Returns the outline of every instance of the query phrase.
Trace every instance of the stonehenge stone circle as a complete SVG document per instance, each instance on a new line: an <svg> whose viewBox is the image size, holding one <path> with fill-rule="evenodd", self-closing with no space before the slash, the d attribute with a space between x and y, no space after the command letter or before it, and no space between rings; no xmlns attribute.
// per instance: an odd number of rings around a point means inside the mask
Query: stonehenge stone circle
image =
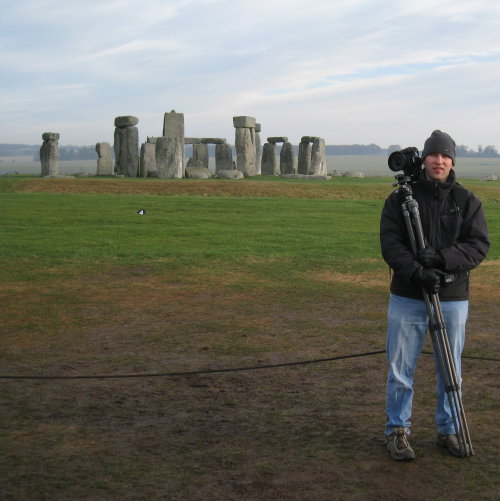
<svg viewBox="0 0 500 501"><path fill-rule="evenodd" d="M98 156L97 165L96 176L113 176L113 169L112 148L108 142L98 142L96 145L96 151Z"/></svg>
<svg viewBox="0 0 500 501"><path fill-rule="evenodd" d="M115 170L117 175L123 175L126 177L136 177L138 173L139 161L139 146L138 129L136 125L139 121L138 117L128 116L115 117L114 149L115 153Z"/></svg>
<svg viewBox="0 0 500 501"><path fill-rule="evenodd" d="M166 178L199 177L203 178L212 176L209 166L211 152L208 145L215 144L215 173L217 177L236 178L260 175L284 176L292 178L309 179L321 179L328 178L324 138L314 136L302 136L298 148L298 163L295 154L295 149L286 136L277 136L267 137L267 142L262 145L261 138L261 124L252 116L233 116L233 125L235 129L235 142L236 160L233 159L233 149L225 138L209 137L196 138L192 137L185 137L184 122L184 114L172 110L164 114L162 136L150 137L139 147L138 118L130 115L118 116L113 120L115 126L113 147L115 156L114 167L111 148L108 142L100 142L96 144L97 159L97 176L114 175L120 177L153 177ZM40 149L42 176L59 176L58 167L59 152L58 147L59 133L46 132L42 134L43 143ZM186 165L186 152L185 145L192 145L192 153ZM278 162L277 153L277 143L282 143ZM334 171L331 176L347 174ZM362 172L349 175L362 176Z"/></svg>
<svg viewBox="0 0 500 501"><path fill-rule="evenodd" d="M43 142L40 149L41 171L41 177L50 176L56 176L59 174L58 169L59 151L58 146L58 142L60 135L59 133L47 132L42 134Z"/></svg>

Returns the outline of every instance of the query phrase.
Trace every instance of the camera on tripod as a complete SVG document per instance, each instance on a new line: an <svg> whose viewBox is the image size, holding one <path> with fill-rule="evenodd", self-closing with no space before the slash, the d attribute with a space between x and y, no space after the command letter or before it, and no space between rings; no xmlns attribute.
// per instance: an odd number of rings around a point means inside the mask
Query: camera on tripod
<svg viewBox="0 0 500 501"><path fill-rule="evenodd" d="M419 155L419 150L415 147L408 147L398 151L396 151L390 154L388 158L388 165L391 170L397 172L402 170L404 175L414 180L417 178L422 168L422 160Z"/></svg>

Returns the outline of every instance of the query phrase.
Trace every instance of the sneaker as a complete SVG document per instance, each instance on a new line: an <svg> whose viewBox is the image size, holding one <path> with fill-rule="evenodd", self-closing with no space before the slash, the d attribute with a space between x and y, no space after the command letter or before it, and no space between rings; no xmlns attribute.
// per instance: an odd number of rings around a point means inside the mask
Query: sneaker
<svg viewBox="0 0 500 501"><path fill-rule="evenodd" d="M392 459L397 460L411 460L415 459L415 454L409 443L407 434L405 428L394 428L393 432L386 437L386 445L391 455Z"/></svg>
<svg viewBox="0 0 500 501"><path fill-rule="evenodd" d="M459 457L463 457L460 449L460 445L456 434L444 434L438 433L436 440L437 444L445 448L453 455Z"/></svg>

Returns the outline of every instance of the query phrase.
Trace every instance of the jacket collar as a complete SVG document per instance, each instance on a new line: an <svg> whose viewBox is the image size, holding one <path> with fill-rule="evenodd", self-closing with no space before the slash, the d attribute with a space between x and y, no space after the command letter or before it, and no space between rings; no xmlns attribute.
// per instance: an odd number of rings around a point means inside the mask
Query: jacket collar
<svg viewBox="0 0 500 501"><path fill-rule="evenodd" d="M434 198L441 200L445 198L456 183L456 178L455 173L453 169L451 169L448 177L446 182L442 182L434 181L427 179L424 168L419 175L418 183L421 187L426 193Z"/></svg>

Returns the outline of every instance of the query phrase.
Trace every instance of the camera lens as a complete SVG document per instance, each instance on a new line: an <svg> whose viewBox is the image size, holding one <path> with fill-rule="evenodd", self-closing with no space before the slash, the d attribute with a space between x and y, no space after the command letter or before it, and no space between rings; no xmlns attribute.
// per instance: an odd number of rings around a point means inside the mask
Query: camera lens
<svg viewBox="0 0 500 501"><path fill-rule="evenodd" d="M391 170L395 172L399 171L403 169L405 165L405 155L400 151L396 151L392 153L391 154L388 159L388 165Z"/></svg>

